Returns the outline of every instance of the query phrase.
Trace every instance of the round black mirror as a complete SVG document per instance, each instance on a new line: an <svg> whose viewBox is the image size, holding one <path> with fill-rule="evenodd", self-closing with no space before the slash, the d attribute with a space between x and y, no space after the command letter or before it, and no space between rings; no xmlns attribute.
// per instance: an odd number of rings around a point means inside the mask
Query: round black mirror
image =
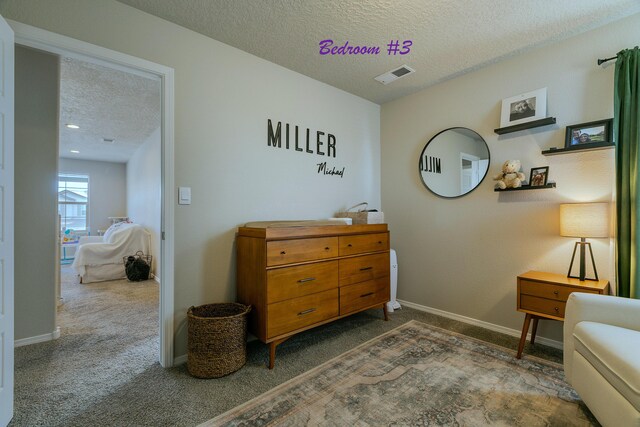
<svg viewBox="0 0 640 427"><path fill-rule="evenodd" d="M462 196L474 190L484 179L488 171L490 160L489 149L484 139L476 132L468 128L454 127L440 132L430 139L425 146L420 156L419 163L419 171L421 179L426 188L438 196L449 198L454 198Z"/></svg>

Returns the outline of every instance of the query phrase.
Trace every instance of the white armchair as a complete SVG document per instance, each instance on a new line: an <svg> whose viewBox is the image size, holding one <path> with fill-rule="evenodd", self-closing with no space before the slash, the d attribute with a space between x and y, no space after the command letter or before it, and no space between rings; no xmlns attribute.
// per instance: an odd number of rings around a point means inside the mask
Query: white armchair
<svg viewBox="0 0 640 427"><path fill-rule="evenodd" d="M566 307L564 329L564 367L566 378L601 424L605 426L640 426L640 300L584 293L572 293L569 297Z"/></svg>

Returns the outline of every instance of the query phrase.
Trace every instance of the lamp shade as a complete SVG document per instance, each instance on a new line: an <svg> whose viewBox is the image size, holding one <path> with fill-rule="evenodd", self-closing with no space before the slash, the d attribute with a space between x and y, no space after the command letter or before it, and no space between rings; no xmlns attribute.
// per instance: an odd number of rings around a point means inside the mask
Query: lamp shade
<svg viewBox="0 0 640 427"><path fill-rule="evenodd" d="M609 237L609 203L586 203L582 204L560 204L560 235L567 237L590 238L602 238Z"/></svg>

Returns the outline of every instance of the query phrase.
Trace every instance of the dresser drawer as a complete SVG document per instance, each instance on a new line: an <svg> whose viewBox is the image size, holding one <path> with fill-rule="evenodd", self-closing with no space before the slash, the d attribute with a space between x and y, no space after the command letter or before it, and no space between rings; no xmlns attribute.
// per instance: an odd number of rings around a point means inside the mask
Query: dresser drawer
<svg viewBox="0 0 640 427"><path fill-rule="evenodd" d="M389 277L385 277L343 287L340 288L340 314L342 315L375 305L385 303L390 300L390 294Z"/></svg>
<svg viewBox="0 0 640 427"><path fill-rule="evenodd" d="M267 336L270 338L325 320L338 316L338 289L330 290L284 301L268 305L267 311L268 325Z"/></svg>
<svg viewBox="0 0 640 427"><path fill-rule="evenodd" d="M349 285L374 279L389 276L390 270L390 262L388 253L381 253L383 254L367 255L353 258L343 259L339 260L339 270L340 286Z"/></svg>
<svg viewBox="0 0 640 427"><path fill-rule="evenodd" d="M370 252L389 250L388 237L388 233L377 233L375 234L368 234L345 236L339 237L339 256L351 255Z"/></svg>
<svg viewBox="0 0 640 427"><path fill-rule="evenodd" d="M539 282L520 279L520 294L523 294L561 301L567 301L569 294L575 291L589 293L600 293L596 290L582 289L578 289L570 287Z"/></svg>
<svg viewBox="0 0 640 427"><path fill-rule="evenodd" d="M329 237L325 238L297 239L292 240L272 241L267 242L267 265L271 266L330 258L338 257L338 237Z"/></svg>
<svg viewBox="0 0 640 427"><path fill-rule="evenodd" d="M564 318L566 302L521 294L520 297L520 309L553 316Z"/></svg>
<svg viewBox="0 0 640 427"><path fill-rule="evenodd" d="M267 271L267 303L269 304L331 289L338 287L338 261L327 261L318 263L292 267L287 267L270 270Z"/></svg>

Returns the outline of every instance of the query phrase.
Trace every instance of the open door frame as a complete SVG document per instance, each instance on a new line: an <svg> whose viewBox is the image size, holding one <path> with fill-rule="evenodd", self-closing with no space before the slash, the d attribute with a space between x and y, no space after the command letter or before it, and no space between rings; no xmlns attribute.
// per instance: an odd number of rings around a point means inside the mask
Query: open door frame
<svg viewBox="0 0 640 427"><path fill-rule="evenodd" d="M160 349L159 361L162 367L172 367L174 362L174 226L174 70L168 67L115 51L11 20L7 20L15 33L15 43L56 54L84 59L90 58L92 62L111 67L123 67L126 71L137 70L142 73L156 75L161 79L162 95L162 119L161 128L162 148L161 237L160 296L159 319Z"/></svg>
<svg viewBox="0 0 640 427"><path fill-rule="evenodd" d="M14 109L14 33L6 21L0 17L0 164L0 426L4 427L13 419L14 398L14 292Z"/></svg>

